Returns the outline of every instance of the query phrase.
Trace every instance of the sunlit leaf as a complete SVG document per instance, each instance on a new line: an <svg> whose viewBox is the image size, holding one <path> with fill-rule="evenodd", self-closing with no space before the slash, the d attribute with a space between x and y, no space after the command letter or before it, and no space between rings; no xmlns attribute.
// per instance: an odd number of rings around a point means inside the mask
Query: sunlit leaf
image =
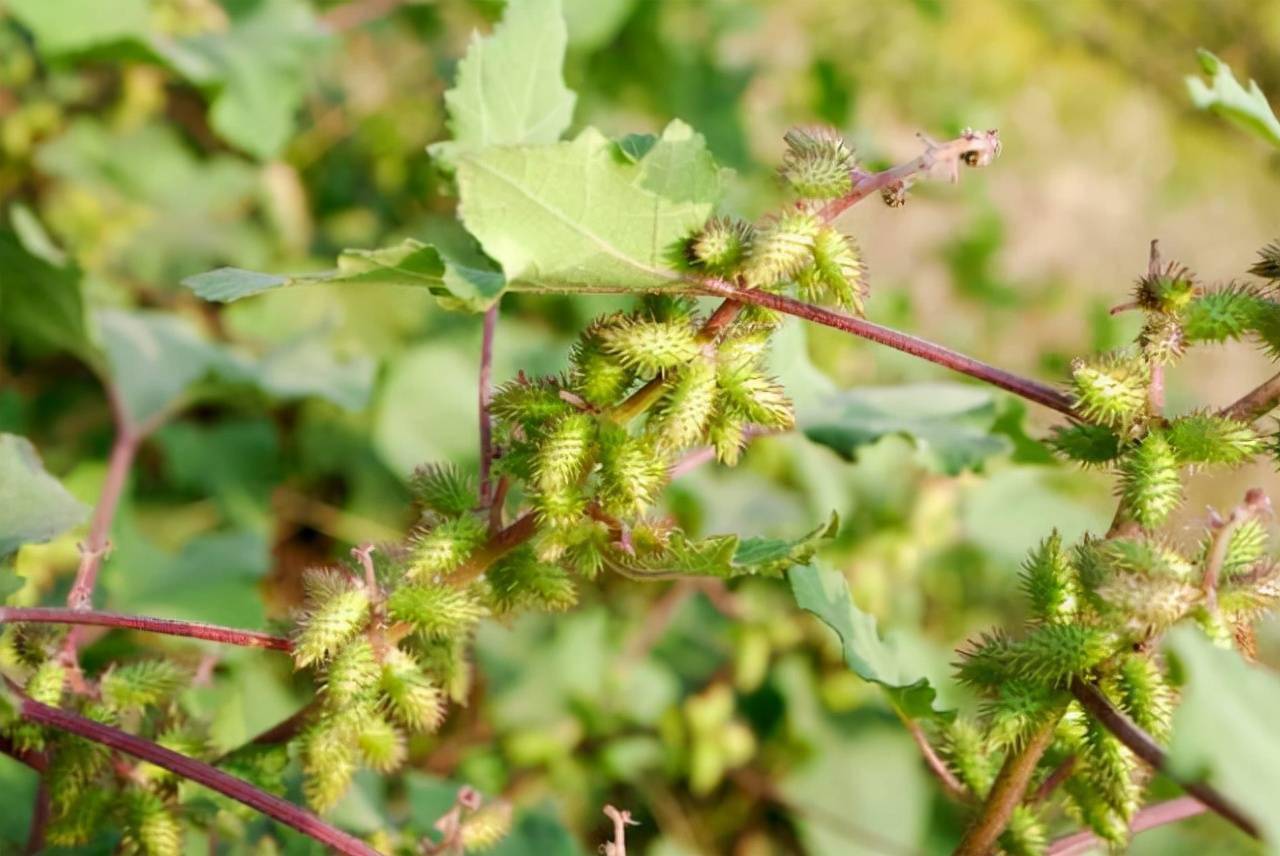
<svg viewBox="0 0 1280 856"><path fill-rule="evenodd" d="M584 292L659 290L685 287L669 264L680 243L705 223L722 192L722 173L708 152L702 138L678 120L667 127L660 139L637 160L592 128L571 141L548 146L493 148L470 153L460 158L457 171L461 219L489 256L499 262L512 289L535 291Z"/></svg>
<svg viewBox="0 0 1280 856"><path fill-rule="evenodd" d="M935 706L936 692L925 677L919 675L902 661L892 647L881 639L874 618L858 609L853 600L844 576L838 572L822 569L816 563L793 567L787 574L797 604L816 616L835 631L841 640L845 663L860 677L882 685L896 707L909 717L931 717L947 714Z"/></svg>
<svg viewBox="0 0 1280 856"><path fill-rule="evenodd" d="M1274 146L1280 147L1280 123L1256 81L1250 80L1247 89L1239 82L1228 65L1212 53L1202 49L1197 54L1201 67L1210 80L1207 85L1199 76L1187 76L1186 83L1191 100L1199 109L1207 109L1232 121Z"/></svg>

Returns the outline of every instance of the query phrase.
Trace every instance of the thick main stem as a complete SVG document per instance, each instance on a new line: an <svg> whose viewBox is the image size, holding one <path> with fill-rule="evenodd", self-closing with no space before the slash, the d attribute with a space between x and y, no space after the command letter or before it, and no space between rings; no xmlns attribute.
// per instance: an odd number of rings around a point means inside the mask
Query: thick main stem
<svg viewBox="0 0 1280 856"><path fill-rule="evenodd" d="M1221 416L1242 421L1251 421L1266 415L1280 403L1280 374L1276 374L1242 397L1232 404L1219 411Z"/></svg>
<svg viewBox="0 0 1280 856"><path fill-rule="evenodd" d="M173 636L184 637L247 647L254 647L285 651L293 649L290 639L258 631L246 630L209 624L151 617L65 608L13 607L0 607L0 625L8 623L45 623L98 626L135 630Z"/></svg>
<svg viewBox="0 0 1280 856"><path fill-rule="evenodd" d="M341 853L351 856L377 856L378 851L351 835L333 827L307 811L225 772L110 726L87 719L71 712L41 704L23 696L19 715L31 722L70 733L153 764L213 790L254 809Z"/></svg>
<svg viewBox="0 0 1280 856"><path fill-rule="evenodd" d="M1085 710L1095 718L1136 756L1153 768L1167 773L1167 755L1155 740L1112 704L1096 686L1081 680L1076 680L1071 687L1072 694ZM1177 781L1183 789L1210 809L1253 837L1259 838L1257 826L1211 786L1203 783Z"/></svg>
<svg viewBox="0 0 1280 856"><path fill-rule="evenodd" d="M742 289L722 280L704 280L699 284L707 292L742 302L761 306L850 333L926 360L1008 391L1068 416L1074 415L1074 401L1072 397L1050 386L1017 375L925 340L841 312L810 304L782 295L751 289Z"/></svg>
<svg viewBox="0 0 1280 856"><path fill-rule="evenodd" d="M1061 707L1043 721L1019 749L1011 749L979 813L974 819L955 852L955 856L985 856L992 851L1018 805L1022 803L1032 775L1040 759L1052 741L1063 709Z"/></svg>

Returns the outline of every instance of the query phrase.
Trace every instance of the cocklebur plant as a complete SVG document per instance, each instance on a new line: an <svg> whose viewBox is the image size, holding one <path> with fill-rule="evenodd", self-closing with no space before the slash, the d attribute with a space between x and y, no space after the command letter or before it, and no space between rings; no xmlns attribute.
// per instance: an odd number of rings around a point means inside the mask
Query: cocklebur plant
<svg viewBox="0 0 1280 856"><path fill-rule="evenodd" d="M1274 441L1252 423L1256 405L1249 399L1217 412L1205 409L1169 417L1164 411L1163 373L1201 344L1252 338L1273 356L1280 305L1272 299L1274 246L1263 250L1252 272L1271 279L1267 285L1233 283L1206 287L1179 264L1162 264L1153 243L1148 273L1137 282L1133 301L1118 308L1142 311L1144 324L1131 347L1073 362L1070 382L1076 405L1074 423L1056 428L1049 442L1066 458L1085 466L1108 467L1115 475L1119 505L1110 531L1068 546L1055 531L1025 562L1021 584L1030 608L1029 622L1019 633L991 632L962 650L956 676L984 699L979 721L960 719L943 729L949 767L974 797L985 801L960 852L984 852L998 835L1000 847L1011 853L1042 853L1051 797L1061 797L1067 813L1114 849L1123 850L1153 771L1141 745L1112 730L1106 711L1119 710L1155 747L1168 740L1178 692L1160 648L1161 638L1179 622L1197 626L1215 643L1253 656L1254 625L1280 603L1280 575L1266 526L1272 510L1268 497L1254 488L1226 515L1211 510L1199 542L1185 543L1167 524L1182 504L1188 477L1234 468L1269 456ZM1007 785L1017 758L1027 759L1017 786L1038 796L1029 802L1011 802L999 793L997 775ZM1005 799L1000 821L992 825L993 806Z"/></svg>

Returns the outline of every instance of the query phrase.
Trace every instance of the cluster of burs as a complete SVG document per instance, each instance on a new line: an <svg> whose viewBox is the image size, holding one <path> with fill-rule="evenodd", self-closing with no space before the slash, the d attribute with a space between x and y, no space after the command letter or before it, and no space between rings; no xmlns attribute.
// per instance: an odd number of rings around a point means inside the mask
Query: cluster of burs
<svg viewBox="0 0 1280 856"><path fill-rule="evenodd" d="M1268 501L1254 490L1227 516L1210 513L1203 538L1188 546L1159 530L1183 501L1187 477L1210 468L1236 467L1272 453L1274 441L1235 413L1201 410L1167 418L1158 391L1164 369L1176 365L1194 345L1252 339L1274 357L1280 350L1280 304L1275 299L1280 270L1280 247L1265 248L1251 272L1266 282L1206 287L1178 264L1159 265L1138 281L1130 308L1143 313L1143 326L1131 347L1074 362L1070 378L1079 420L1056 429L1049 441L1061 454L1085 466L1108 467L1116 473L1120 507L1110 532L1069 547L1054 533L1027 560L1022 580L1032 615L1022 634L988 633L963 653L957 675L985 699L980 721L959 720L945 729L950 763L964 785L981 798L991 787L1004 752L1021 746L1049 716L1060 719L1037 776L1042 780L1069 763L1070 773L1061 786L1068 811L1114 847L1124 848L1150 770L1071 698L1070 686L1081 679L1095 683L1110 701L1159 742L1167 739L1177 695L1159 652L1159 638L1177 622L1193 622L1218 643L1251 652L1253 624L1280 600L1280 571L1268 554ZM1010 853L1041 853L1045 840L1040 807L1024 804L1017 809L1000 843Z"/></svg>

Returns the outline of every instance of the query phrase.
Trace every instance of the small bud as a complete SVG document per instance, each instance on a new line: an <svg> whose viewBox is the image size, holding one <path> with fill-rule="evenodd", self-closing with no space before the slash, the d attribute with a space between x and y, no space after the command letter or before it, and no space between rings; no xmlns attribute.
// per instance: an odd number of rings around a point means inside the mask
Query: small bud
<svg viewBox="0 0 1280 856"><path fill-rule="evenodd" d="M1148 274L1137 281L1134 292L1134 299L1137 304L1148 311L1175 315L1185 309L1200 291L1199 286L1191 272L1186 268L1175 263L1169 263L1154 274Z"/></svg>
<svg viewBox="0 0 1280 856"><path fill-rule="evenodd" d="M780 173L798 194L805 199L824 200L840 197L852 189L852 171L855 165L854 156L838 132L827 127L792 128L784 137L787 147Z"/></svg>
<svg viewBox="0 0 1280 856"><path fill-rule="evenodd" d="M755 231L751 225L733 218L722 217L711 219L693 239L689 249L693 263L716 275L732 275L750 252Z"/></svg>

